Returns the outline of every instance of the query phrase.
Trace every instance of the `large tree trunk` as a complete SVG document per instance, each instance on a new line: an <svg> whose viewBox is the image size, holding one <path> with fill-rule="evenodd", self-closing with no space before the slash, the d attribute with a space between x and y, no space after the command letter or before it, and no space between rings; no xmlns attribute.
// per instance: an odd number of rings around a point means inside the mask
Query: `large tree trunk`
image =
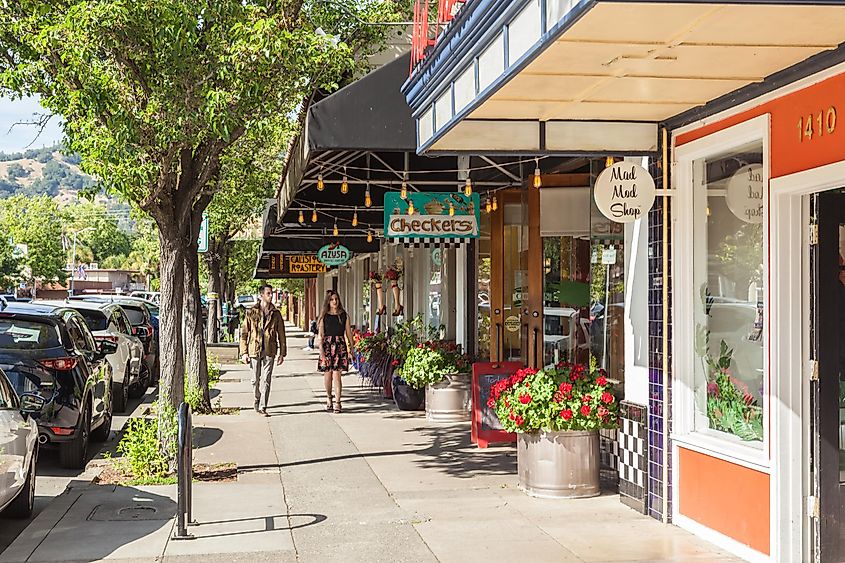
<svg viewBox="0 0 845 563"><path fill-rule="evenodd" d="M222 280L222 252L226 245L226 238L222 234L210 238L209 249L205 256L208 273L208 292L218 296L215 301L209 301L208 323L207 330L207 342L215 343L219 341L219 334L226 328L222 318L221 309L222 303L226 298Z"/></svg>
<svg viewBox="0 0 845 563"><path fill-rule="evenodd" d="M198 246L197 242L201 220L202 210L195 210L191 226L190 238L184 258L185 262L184 281L185 287L184 302L186 343L185 341L187 383L188 389L193 393L199 392L199 401L196 407L199 412L211 412L211 406L208 382L208 368L206 348L202 317L202 306L200 296Z"/></svg>

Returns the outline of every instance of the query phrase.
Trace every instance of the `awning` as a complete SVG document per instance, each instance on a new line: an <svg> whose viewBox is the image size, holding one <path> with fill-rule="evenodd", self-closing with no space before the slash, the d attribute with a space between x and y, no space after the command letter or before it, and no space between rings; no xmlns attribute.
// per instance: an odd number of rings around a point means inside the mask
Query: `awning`
<svg viewBox="0 0 845 563"><path fill-rule="evenodd" d="M403 88L417 124L419 153L523 151L529 153L583 154L630 154L656 151L658 125L710 102L749 87L823 53L837 49L845 39L845 1L733 0L728 1L492 0L469 0L424 62L418 66Z"/></svg>

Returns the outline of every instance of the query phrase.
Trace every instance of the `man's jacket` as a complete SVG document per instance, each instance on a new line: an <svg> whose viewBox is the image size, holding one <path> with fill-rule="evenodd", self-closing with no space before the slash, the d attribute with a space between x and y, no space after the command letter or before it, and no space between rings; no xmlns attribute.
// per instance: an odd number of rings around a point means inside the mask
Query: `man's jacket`
<svg viewBox="0 0 845 563"><path fill-rule="evenodd" d="M269 304L269 313L266 320L260 303L247 310L244 320L241 325L240 344L240 355L248 354L252 358L257 358L263 356L286 356L286 343L285 326L280 311L273 305Z"/></svg>

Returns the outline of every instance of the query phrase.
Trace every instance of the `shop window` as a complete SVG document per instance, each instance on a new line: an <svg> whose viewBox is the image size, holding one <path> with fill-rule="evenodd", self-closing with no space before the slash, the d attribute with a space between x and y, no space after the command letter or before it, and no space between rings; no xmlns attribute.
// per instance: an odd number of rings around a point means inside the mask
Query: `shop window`
<svg viewBox="0 0 845 563"><path fill-rule="evenodd" d="M436 247L426 249L429 256L429 269L427 295L426 319L430 327L439 327L445 323L444 318L444 301L446 296L444 290L444 286L446 281L444 277L446 254L443 248Z"/></svg>
<svg viewBox="0 0 845 563"><path fill-rule="evenodd" d="M723 153L692 161L693 185L693 236L692 240L694 344L694 430L762 448L764 437L764 296L765 292L763 198L765 184L762 142L754 142Z"/></svg>
<svg viewBox="0 0 845 563"><path fill-rule="evenodd" d="M491 218L490 214L481 213L480 235L477 241L478 254L477 281L477 344L476 353L478 358L485 359L490 357L491 347Z"/></svg>

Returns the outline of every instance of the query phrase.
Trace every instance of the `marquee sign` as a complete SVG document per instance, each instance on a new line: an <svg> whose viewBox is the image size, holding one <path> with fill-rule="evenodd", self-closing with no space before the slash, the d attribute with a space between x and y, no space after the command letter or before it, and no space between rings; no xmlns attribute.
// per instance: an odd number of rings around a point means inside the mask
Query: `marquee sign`
<svg viewBox="0 0 845 563"><path fill-rule="evenodd" d="M317 254L317 259L323 264L327 266L340 266L347 263L352 257L352 252L346 247L337 242L322 247Z"/></svg>
<svg viewBox="0 0 845 563"><path fill-rule="evenodd" d="M620 223L629 223L644 217L651 208L654 202L656 194L655 183L649 172L643 167L633 163L622 161L605 168L596 180L594 191L596 205L602 214L613 221Z"/></svg>
<svg viewBox="0 0 845 563"><path fill-rule="evenodd" d="M297 277L311 277L328 271L327 266L319 261L315 255L303 255L295 254L291 255L281 254L271 254L269 257L269 266L268 270L271 275L276 275L282 277L288 276Z"/></svg>
<svg viewBox="0 0 845 563"><path fill-rule="evenodd" d="M407 199L402 199L399 193L391 192L385 195L384 211L385 217L385 235L386 239L462 239L479 238L480 200L478 194L468 196L455 192L427 192L409 193ZM412 203L415 213L408 214Z"/></svg>

